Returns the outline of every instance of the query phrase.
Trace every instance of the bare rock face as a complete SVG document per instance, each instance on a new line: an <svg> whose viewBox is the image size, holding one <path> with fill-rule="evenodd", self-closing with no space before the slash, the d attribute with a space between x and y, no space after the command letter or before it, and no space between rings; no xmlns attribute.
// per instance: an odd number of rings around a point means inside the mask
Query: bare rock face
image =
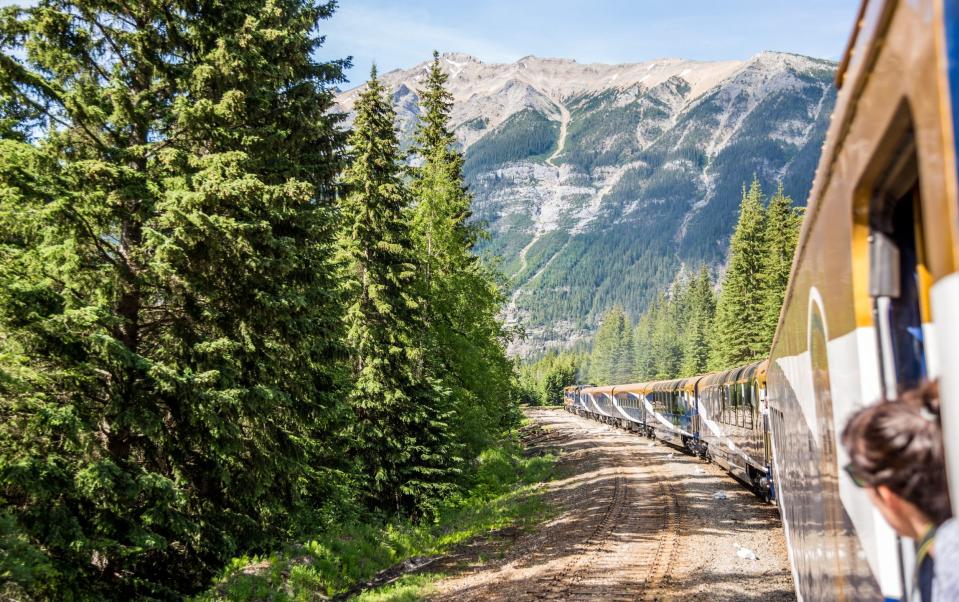
<svg viewBox="0 0 959 602"><path fill-rule="evenodd" d="M512 290L506 320L523 325L527 338L513 343L513 353L531 355L551 346L568 347L588 337L607 308L620 303L636 319L652 299L684 266L721 265L737 214L741 187L757 175L769 191L781 180L787 193L802 205L810 187L835 98L833 62L791 54L766 52L745 61L707 62L673 59L621 65L580 64L572 60L528 57L511 64L488 64L461 52L440 55L454 99L452 118L456 136L466 155L465 175L474 197L474 215L486 223L493 236L481 251L499 256ZM408 145L419 116L417 91L425 80L428 62L407 70L395 70L381 76L393 95L401 137ZM362 86L338 95L339 109L350 113Z"/></svg>

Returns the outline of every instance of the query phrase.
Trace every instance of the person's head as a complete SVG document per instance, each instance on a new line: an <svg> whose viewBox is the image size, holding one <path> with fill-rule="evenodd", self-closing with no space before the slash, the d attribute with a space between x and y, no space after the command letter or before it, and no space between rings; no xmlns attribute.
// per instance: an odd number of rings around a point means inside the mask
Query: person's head
<svg viewBox="0 0 959 602"><path fill-rule="evenodd" d="M947 487L944 452L938 417L938 392L934 382L917 389L908 391L894 401L883 401L858 411L849 420L842 435L842 441L851 459L846 470L857 484L865 488L871 500L889 523L900 535L915 538L921 535L920 526L924 524L940 524L952 515Z"/></svg>

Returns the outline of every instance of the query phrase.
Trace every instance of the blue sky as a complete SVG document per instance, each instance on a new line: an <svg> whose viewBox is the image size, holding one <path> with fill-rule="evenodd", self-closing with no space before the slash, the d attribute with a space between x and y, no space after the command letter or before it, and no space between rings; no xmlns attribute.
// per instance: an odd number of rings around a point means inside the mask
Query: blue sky
<svg viewBox="0 0 959 602"><path fill-rule="evenodd" d="M488 62L511 62L527 55L572 58L580 62L623 63L670 57L710 60L744 59L764 50L785 51L838 60L851 31L860 0L604 0L575 1L567 0L341 0L337 13L321 26L328 39L321 58L353 57L354 67L349 71L350 87L365 80L374 59L381 71L409 67L430 57L432 50L466 52Z"/></svg>

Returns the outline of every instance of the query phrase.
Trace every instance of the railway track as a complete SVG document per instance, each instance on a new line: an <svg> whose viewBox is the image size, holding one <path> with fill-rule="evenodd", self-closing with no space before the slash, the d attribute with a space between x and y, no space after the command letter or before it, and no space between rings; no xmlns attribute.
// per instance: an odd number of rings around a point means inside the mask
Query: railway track
<svg viewBox="0 0 959 602"><path fill-rule="evenodd" d="M769 531L767 520L775 520L775 510L756 501L750 493L735 486L721 470L649 439L557 410L536 410L537 426L525 430L523 437L531 452L547 448L560 452L560 474L547 487L547 499L556 516L535 532L519 538L499 560L465 561L461 573L439 583L433 600L444 601L474 600L512 602L523 600L699 601L757 599L781 601L794 600L782 534ZM735 543L758 551L761 560L748 563L736 557ZM718 489L728 493L728 500L717 506L711 497Z"/></svg>
<svg viewBox="0 0 959 602"><path fill-rule="evenodd" d="M681 568L677 563L685 556L680 553L684 508L683 493L662 467L662 450L658 448L630 457L630 465L615 464L612 492L597 490L597 498L608 500L601 512L595 512L600 518L584 541L568 541L569 548L577 550L557 571L540 577L527 592L532 599L541 600L629 600L663 600L669 595L669 585L672 572ZM640 534L641 540L630 546L636 549L626 557L617 553L616 547L629 544L628 535ZM604 583L604 577L612 574L619 575L615 583ZM645 478L635 478L637 472L645 473ZM596 425L602 429L615 430L611 427Z"/></svg>

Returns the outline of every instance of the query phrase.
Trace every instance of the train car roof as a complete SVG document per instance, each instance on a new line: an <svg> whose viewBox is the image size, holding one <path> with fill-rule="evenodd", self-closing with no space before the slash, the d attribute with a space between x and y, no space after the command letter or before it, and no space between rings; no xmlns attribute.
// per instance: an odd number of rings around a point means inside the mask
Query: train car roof
<svg viewBox="0 0 959 602"><path fill-rule="evenodd" d="M631 384L618 385L614 387L614 394L625 393L644 393L648 391L650 383L629 383Z"/></svg>
<svg viewBox="0 0 959 602"><path fill-rule="evenodd" d="M765 384L766 373L768 365L768 360L765 360L741 366L738 366L728 370L705 375L701 378L699 384L700 388L724 384L749 382L755 379Z"/></svg>
<svg viewBox="0 0 959 602"><path fill-rule="evenodd" d="M657 381L649 383L649 390L658 392L665 391L673 391L681 388L683 384L687 379L673 379L669 380Z"/></svg>
<svg viewBox="0 0 959 602"><path fill-rule="evenodd" d="M598 394L611 394L613 389L615 388L615 385L608 385L604 386L584 388L583 391L593 395Z"/></svg>

